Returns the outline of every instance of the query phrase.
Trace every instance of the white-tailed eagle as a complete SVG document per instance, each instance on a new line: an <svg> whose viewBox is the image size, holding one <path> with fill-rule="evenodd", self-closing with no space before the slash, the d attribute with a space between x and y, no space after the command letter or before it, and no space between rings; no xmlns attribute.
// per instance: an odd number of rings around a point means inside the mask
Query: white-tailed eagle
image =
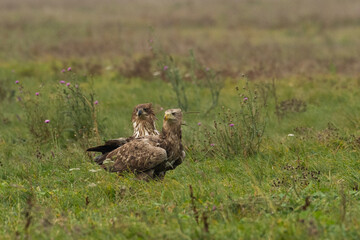
<svg viewBox="0 0 360 240"><path fill-rule="evenodd" d="M182 141L182 133L181 129L182 121L182 114L181 109L168 109L165 113L161 135L145 136L137 138L133 138L129 140L124 144L106 155L107 162L111 162L112 164L103 167L112 172L122 173L127 171L132 172L139 178L146 180L150 178L163 178L166 172L166 171L175 169L184 160L185 154L181 141Z"/></svg>

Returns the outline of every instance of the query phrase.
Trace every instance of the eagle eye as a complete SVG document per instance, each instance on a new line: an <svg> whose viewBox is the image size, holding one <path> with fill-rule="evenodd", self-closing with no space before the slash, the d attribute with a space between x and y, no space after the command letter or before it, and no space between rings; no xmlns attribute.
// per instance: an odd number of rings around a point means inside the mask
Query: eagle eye
<svg viewBox="0 0 360 240"><path fill-rule="evenodd" d="M149 109L147 108L142 109L147 112Z"/></svg>
<svg viewBox="0 0 360 240"><path fill-rule="evenodd" d="M172 114L174 117L176 113L174 112L172 112Z"/></svg>

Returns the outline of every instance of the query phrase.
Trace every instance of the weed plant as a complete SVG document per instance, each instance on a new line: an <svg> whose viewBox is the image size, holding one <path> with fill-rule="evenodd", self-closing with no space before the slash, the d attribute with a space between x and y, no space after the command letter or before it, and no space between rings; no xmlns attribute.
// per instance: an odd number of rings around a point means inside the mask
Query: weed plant
<svg viewBox="0 0 360 240"><path fill-rule="evenodd" d="M307 108L307 104L303 101L299 99L293 98L291 99L285 100L276 105L276 110L275 112L279 119L283 118L286 115L290 113L300 113L305 112Z"/></svg>
<svg viewBox="0 0 360 240"><path fill-rule="evenodd" d="M149 44L154 55L154 58L157 59L157 65L158 69L161 69L161 76L164 81L170 82L173 90L176 96L178 106L186 112L189 108L189 102L200 102L200 90L208 90L210 93L211 100L209 101L208 106L202 113L207 114L218 105L221 90L224 86L224 81L220 73L213 70L208 67L206 67L196 59L193 50L190 50L190 56L185 61L185 67L182 67L189 73L183 74L179 65L174 59L173 57L163 50L161 46L157 46L151 40ZM196 99L189 99L190 95ZM191 94L190 92L194 92L196 94ZM190 87L188 82L192 85Z"/></svg>
<svg viewBox="0 0 360 240"><path fill-rule="evenodd" d="M76 139L86 139L95 136L99 137L99 131L97 117L97 106L98 102L95 98L94 93L85 94L77 84L74 86L63 87L61 96L65 104L64 112L69 123L68 125L71 136Z"/></svg>
<svg viewBox="0 0 360 240"><path fill-rule="evenodd" d="M65 127L65 120L64 115L61 110L63 106L57 99L54 95L48 93L47 88L43 86L42 91L36 92L31 92L26 89L21 82L17 81L19 93L17 98L19 103L22 107L24 111L25 115L25 122L29 132L32 136L36 143L45 143L51 141L55 138L60 138Z"/></svg>
<svg viewBox="0 0 360 240"><path fill-rule="evenodd" d="M86 142L94 136L99 137L98 123L96 114L98 101L95 100L93 92L86 94L77 83L77 74L71 73L69 68L68 72L64 72L66 78L73 80L68 82L61 80L55 83L46 84L42 84L38 92L31 92L25 88L20 81L16 81L19 90L18 101L25 113L25 120L27 127L35 142L40 143L45 143L50 141L54 143L64 143L70 140L81 140Z"/></svg>
<svg viewBox="0 0 360 240"><path fill-rule="evenodd" d="M258 101L257 91L251 89L247 80L245 80L245 85L242 92L237 86L236 88L237 94L237 109L231 109L223 106L221 111L218 115L218 119L214 121L213 129L205 128L203 131L206 141L205 146L206 151L216 156L224 158L232 158L235 156L239 156L248 157L258 152L260 149L266 125L266 107Z"/></svg>
<svg viewBox="0 0 360 240"><path fill-rule="evenodd" d="M186 112L188 110L189 106L187 92L187 88L179 68L177 66L174 60L171 56L164 56L161 58L163 59L158 62L158 67L162 69L163 71L163 75L165 80L170 82L173 90L176 96L177 101L177 105Z"/></svg>
<svg viewBox="0 0 360 240"><path fill-rule="evenodd" d="M218 105L219 98L221 90L224 86L224 82L219 72L216 72L208 67L206 67L199 62L195 57L194 53L191 49L190 53L191 73L191 77L193 81L200 88L205 88L209 90L210 91L211 101L210 105L206 111L205 112L206 115L208 113Z"/></svg>

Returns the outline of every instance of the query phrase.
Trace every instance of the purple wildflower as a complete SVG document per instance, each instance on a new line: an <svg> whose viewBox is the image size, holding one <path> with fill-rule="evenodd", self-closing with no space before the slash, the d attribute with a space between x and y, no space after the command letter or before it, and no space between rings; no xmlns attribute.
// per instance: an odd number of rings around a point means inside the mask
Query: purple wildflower
<svg viewBox="0 0 360 240"><path fill-rule="evenodd" d="M168 66L164 66L163 70L166 71L168 68Z"/></svg>
<svg viewBox="0 0 360 240"><path fill-rule="evenodd" d="M19 84L19 80L16 80L15 83L18 84Z"/></svg>
<svg viewBox="0 0 360 240"><path fill-rule="evenodd" d="M50 121L50 119L49 121L48 119L44 121L46 124L51 122Z"/></svg>
<svg viewBox="0 0 360 240"><path fill-rule="evenodd" d="M99 103L97 99L94 103L96 105Z"/></svg>
<svg viewBox="0 0 360 240"><path fill-rule="evenodd" d="M71 71L71 67L68 67L67 71Z"/></svg>
<svg viewBox="0 0 360 240"><path fill-rule="evenodd" d="M212 211L215 211L217 209L215 204L214 206L213 204Z"/></svg>
<svg viewBox="0 0 360 240"><path fill-rule="evenodd" d="M213 143L211 143L210 146L213 147L216 145Z"/></svg>
<svg viewBox="0 0 360 240"><path fill-rule="evenodd" d="M65 84L67 85L65 86L70 86L70 82L69 82Z"/></svg>
<svg viewBox="0 0 360 240"><path fill-rule="evenodd" d="M38 96L39 96L39 92L36 92L35 95Z"/></svg>
<svg viewBox="0 0 360 240"><path fill-rule="evenodd" d="M228 125L231 127L233 127L235 125L232 123Z"/></svg>
<svg viewBox="0 0 360 240"><path fill-rule="evenodd" d="M246 97L245 96L243 100L246 101L249 99Z"/></svg>
<svg viewBox="0 0 360 240"><path fill-rule="evenodd" d="M67 70L64 69L62 69L61 72L63 73Z"/></svg>
<svg viewBox="0 0 360 240"><path fill-rule="evenodd" d="M65 82L66 81L62 80L61 79L60 84L65 84Z"/></svg>
<svg viewBox="0 0 360 240"><path fill-rule="evenodd" d="M198 122L198 126L201 126L203 124L200 122Z"/></svg>

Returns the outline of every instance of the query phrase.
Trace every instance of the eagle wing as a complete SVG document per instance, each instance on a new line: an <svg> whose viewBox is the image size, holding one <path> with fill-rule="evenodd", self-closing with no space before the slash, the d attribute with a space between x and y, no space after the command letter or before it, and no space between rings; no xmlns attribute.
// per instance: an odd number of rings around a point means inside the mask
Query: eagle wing
<svg viewBox="0 0 360 240"><path fill-rule="evenodd" d="M136 172L144 172L151 169L155 168L157 165L161 164L167 160L167 154L165 149L161 148L159 142L161 138L155 138L152 136L134 139L113 151L109 153L106 157L106 159L110 159L115 162L113 166L109 168L110 171L115 172L121 172L125 171Z"/></svg>
<svg viewBox="0 0 360 240"><path fill-rule="evenodd" d="M89 148L85 151L101 152L102 154L107 153L108 153L125 144L128 140L127 138L119 138L117 139L113 139L106 141L104 145L97 146L95 147Z"/></svg>
<svg viewBox="0 0 360 240"><path fill-rule="evenodd" d="M104 145L97 146L95 147L89 148L85 151L100 152L102 153L102 155L97 156L94 160L97 164L102 165L104 161L106 158L107 154L123 145L132 139L132 137L128 138L123 138L113 139L106 141Z"/></svg>

